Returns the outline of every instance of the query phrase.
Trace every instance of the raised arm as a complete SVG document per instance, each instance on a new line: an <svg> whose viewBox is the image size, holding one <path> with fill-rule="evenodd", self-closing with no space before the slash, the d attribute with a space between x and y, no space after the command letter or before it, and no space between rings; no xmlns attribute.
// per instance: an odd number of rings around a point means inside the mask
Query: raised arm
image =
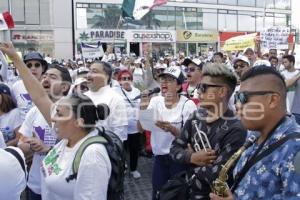
<svg viewBox="0 0 300 200"><path fill-rule="evenodd" d="M50 126L51 126L51 110L53 103L38 80L33 76L21 58L20 58L11 42L7 43L8 42L1 42L0 45L0 50L4 53L9 56L12 61L13 61L15 66L19 72L20 76L22 79L24 83L25 87L29 93L32 99L32 100L44 117Z"/></svg>

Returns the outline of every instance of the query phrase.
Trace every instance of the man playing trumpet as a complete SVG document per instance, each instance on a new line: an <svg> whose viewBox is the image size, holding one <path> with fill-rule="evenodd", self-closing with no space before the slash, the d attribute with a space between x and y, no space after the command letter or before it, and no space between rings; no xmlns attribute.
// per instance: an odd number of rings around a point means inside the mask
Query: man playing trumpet
<svg viewBox="0 0 300 200"><path fill-rule="evenodd" d="M213 64L204 66L203 73L203 77L197 89L199 93L200 108L192 114L186 122L179 137L174 140L171 149L170 154L174 160L181 163L190 164L189 176L196 174L196 179L194 180L189 192L189 199L197 200L199 199L204 200L209 199L209 194L211 190L213 182L217 177L222 166L243 144L246 137L246 131L238 120L234 117L234 113L228 107L228 102L236 86L237 80L234 74L225 65L217 64ZM229 171L229 186L232 182L232 171Z"/></svg>

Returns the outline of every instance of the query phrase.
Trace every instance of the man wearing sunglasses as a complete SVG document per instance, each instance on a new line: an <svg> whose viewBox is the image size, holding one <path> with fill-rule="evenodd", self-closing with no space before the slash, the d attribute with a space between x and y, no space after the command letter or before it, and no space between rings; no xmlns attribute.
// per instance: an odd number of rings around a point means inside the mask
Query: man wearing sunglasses
<svg viewBox="0 0 300 200"><path fill-rule="evenodd" d="M186 66L185 71L187 79L185 83L182 86L182 91L186 96L188 98L194 101L194 102L197 106L199 103L198 94L196 88L196 86L200 83L202 75L202 69L203 65L201 62L201 60L196 58L191 60L192 59L187 58L183 61L182 65Z"/></svg>
<svg viewBox="0 0 300 200"><path fill-rule="evenodd" d="M227 68L224 64L209 64L204 66L203 71L203 76L198 88L200 103L200 108L192 114L186 122L179 137L174 140L170 153L175 161L182 163L189 164L190 168L189 179L193 174L197 174L197 179L192 186L190 192L190 199L197 199L204 200L209 199L209 195L213 181L217 178L222 165L230 158L232 154L236 152L244 142L246 137L246 131L241 124L235 117L233 112L228 107L229 100L235 88L237 81L236 77L231 70ZM207 136L207 140L203 137L204 142L202 142L197 130L204 132ZM232 184L232 171L229 171L229 185Z"/></svg>
<svg viewBox="0 0 300 200"><path fill-rule="evenodd" d="M250 200L281 199L290 200L299 199L300 183L300 143L299 139L291 138L281 145L277 146L264 157L255 161L253 159L257 158L278 141L294 133L300 133L300 127L296 122L294 117L286 115L286 100L287 92L284 79L275 68L264 66L258 66L250 69L242 76L240 90L236 95L237 105L237 112L243 125L249 130L248 134L249 138L252 134L258 135L258 140L243 153L234 170L234 187L231 188L232 192L228 191L229 198L222 198L212 194L210 195L212 200L230 200L237 199ZM245 173L240 173L248 167Z"/></svg>
<svg viewBox="0 0 300 200"><path fill-rule="evenodd" d="M12 95L14 99L16 102L18 108L20 108L20 116L23 121L24 121L26 113L28 112L33 105L30 96L27 91L22 80L18 80L12 87ZM42 74L47 70L48 66L47 62L44 60L40 53L36 52L32 52L25 55L23 60L26 65L30 70L34 77L40 81L42 77Z"/></svg>

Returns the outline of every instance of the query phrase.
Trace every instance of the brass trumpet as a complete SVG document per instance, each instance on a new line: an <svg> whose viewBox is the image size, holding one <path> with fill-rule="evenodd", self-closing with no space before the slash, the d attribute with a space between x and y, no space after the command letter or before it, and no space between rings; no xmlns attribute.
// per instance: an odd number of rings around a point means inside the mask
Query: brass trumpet
<svg viewBox="0 0 300 200"><path fill-rule="evenodd" d="M196 131L196 133L193 138L194 138L195 143L194 146L195 151L201 151L202 149L199 143L197 142L200 141L202 146L205 152L206 150L207 152L206 144L208 147L208 148L212 149L211 145L205 132L201 131L198 127L197 120L193 120L192 123L195 127Z"/></svg>

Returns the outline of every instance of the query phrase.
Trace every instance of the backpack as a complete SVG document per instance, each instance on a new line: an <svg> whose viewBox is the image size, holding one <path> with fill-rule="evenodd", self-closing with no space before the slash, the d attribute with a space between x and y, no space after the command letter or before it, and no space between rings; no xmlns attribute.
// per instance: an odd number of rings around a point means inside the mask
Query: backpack
<svg viewBox="0 0 300 200"><path fill-rule="evenodd" d="M111 164L111 170L112 168L111 175L109 181L107 196L107 200L124 200L124 187L123 182L124 184L125 168L125 156L123 144L119 137L111 131L105 130L102 126L102 130L96 128L98 131L98 135L89 138L84 141L80 146L76 153L72 166L73 174L69 176L66 180L68 182L73 179L76 179L82 155L87 147L92 144L98 143L104 145L107 151Z"/></svg>

